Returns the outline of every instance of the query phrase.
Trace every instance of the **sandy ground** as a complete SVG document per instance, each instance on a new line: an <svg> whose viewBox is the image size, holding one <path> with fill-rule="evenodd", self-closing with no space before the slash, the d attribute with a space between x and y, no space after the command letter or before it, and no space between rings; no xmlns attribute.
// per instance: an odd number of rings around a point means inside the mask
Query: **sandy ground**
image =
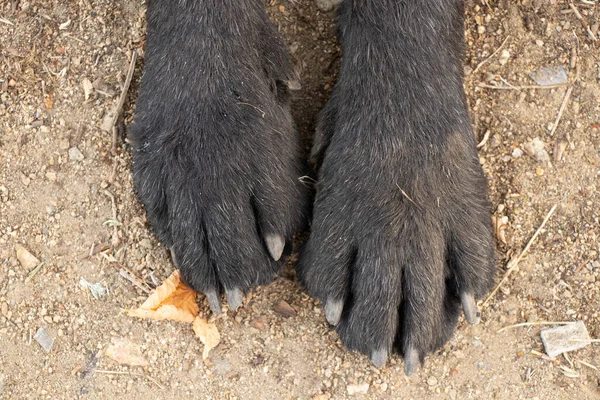
<svg viewBox="0 0 600 400"><path fill-rule="evenodd" d="M121 0L0 0L0 362L0 397L7 399L137 399L141 398L254 399L368 398L581 399L600 397L600 345L596 343L552 360L544 356L539 325L499 330L515 323L583 320L592 338L600 337L600 173L599 2L574 0L575 13L566 0L485 0L468 2L466 83L482 164L489 179L494 215L498 223L498 282L505 273L507 262L521 252L553 205L556 211L503 287L483 309L483 323L473 327L461 322L452 340L442 350L428 357L424 369L409 379L402 374L402 360L395 356L385 368L375 369L364 356L346 351L327 324L320 306L298 287L289 268L270 286L256 289L237 313L228 312L214 320L222 335L221 344L203 361L202 347L189 324L136 320L121 311L139 305L148 294L118 274L123 267L147 286L166 277L174 270L167 253L150 232L132 187L130 147L120 139L113 150L113 136L100 127L118 100L133 50L141 53L125 108L125 124L131 122L142 64L145 33L144 2ZM334 38L333 13L319 10L312 0L270 0L268 8L289 46L304 83L295 100L295 116L308 145L316 113L322 106L333 84L340 54ZM103 353L114 338L127 338L138 346L149 367L126 367L113 361ZM568 86L530 90L532 72L548 66L562 66L568 75ZM80 284L80 278L109 288L109 295L97 301ZM21 244L41 261L41 268L19 262L15 254ZM55 339L48 354L32 337L41 326ZM284 299L297 313L287 318L273 308ZM486 88L480 85L510 85L509 89ZM207 303L200 298L201 313L208 315ZM564 102L564 110L556 128L555 121Z"/></svg>

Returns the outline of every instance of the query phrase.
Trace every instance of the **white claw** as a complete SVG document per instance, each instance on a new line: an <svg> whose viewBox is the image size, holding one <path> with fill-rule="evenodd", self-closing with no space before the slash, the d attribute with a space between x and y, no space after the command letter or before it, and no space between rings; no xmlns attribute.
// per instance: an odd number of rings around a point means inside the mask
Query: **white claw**
<svg viewBox="0 0 600 400"><path fill-rule="evenodd" d="M281 235L273 234L267 234L265 237L265 242L268 250L271 256L275 261L279 260L283 252L285 245L285 239Z"/></svg>
<svg viewBox="0 0 600 400"><path fill-rule="evenodd" d="M463 309L467 322L471 324L478 324L480 321L480 311L479 311L473 295L469 293L463 292L460 296Z"/></svg>
<svg viewBox="0 0 600 400"><path fill-rule="evenodd" d="M231 310L234 311L242 304L243 300L243 294L239 288L232 288L234 289L226 290L226 292L227 302Z"/></svg>
<svg viewBox="0 0 600 400"><path fill-rule="evenodd" d="M405 352L404 357L404 362L405 366L404 370L406 376L410 376L414 374L418 369L420 363L418 351L412 346L408 346Z"/></svg>
<svg viewBox="0 0 600 400"><path fill-rule="evenodd" d="M370 356L371 361L377 368L381 368L386 364L388 356L388 351L384 349L380 349L372 352L371 357Z"/></svg>
<svg viewBox="0 0 600 400"><path fill-rule="evenodd" d="M219 296L217 295L216 291L212 290L213 291L209 291L205 292L211 311L215 314L219 314L222 312L221 307Z"/></svg>
<svg viewBox="0 0 600 400"><path fill-rule="evenodd" d="M174 264L176 268L179 268L178 262L175 253L174 246L171 246L170 248L170 252L173 264Z"/></svg>
<svg viewBox="0 0 600 400"><path fill-rule="evenodd" d="M342 313L343 309L343 300L336 300L329 298L325 305L325 314L327 322L333 326L337 326L341 318Z"/></svg>

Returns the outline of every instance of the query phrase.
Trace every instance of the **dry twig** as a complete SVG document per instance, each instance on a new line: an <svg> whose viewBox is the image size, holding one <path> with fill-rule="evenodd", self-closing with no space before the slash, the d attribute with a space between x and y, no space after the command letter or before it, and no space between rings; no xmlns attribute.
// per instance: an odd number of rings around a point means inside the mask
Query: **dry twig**
<svg viewBox="0 0 600 400"><path fill-rule="evenodd" d="M116 201L114 196L110 191L106 190L104 190L105 195L109 197L111 200L113 221L118 221L117 216L117 210ZM112 246L116 247L119 243L118 227L115 223L115 225L113 225L113 235L111 241Z"/></svg>
<svg viewBox="0 0 600 400"><path fill-rule="evenodd" d="M115 129L118 119L121 114L123 106L125 102L126 98L133 75L137 59L137 50L134 50L131 59L125 82L122 89L119 99L117 103L113 109L110 115L111 115L110 123L105 126L103 123L103 128L108 131L114 133L113 129ZM114 142L112 147L116 146Z"/></svg>
<svg viewBox="0 0 600 400"><path fill-rule="evenodd" d="M164 389L164 386L159 383L153 378L147 375L140 373L125 371L100 370L96 369L94 372L96 373L114 375L128 375L132 376L143 377L147 379L161 389Z"/></svg>
<svg viewBox="0 0 600 400"><path fill-rule="evenodd" d="M592 369L597 371L598 369L597 367L582 360L576 359L575 361Z"/></svg>
<svg viewBox="0 0 600 400"><path fill-rule="evenodd" d="M508 279L512 272L517 268L518 264L528 251L531 246L543 228L551 217L555 211L558 205L556 203L551 209L545 218L525 247L516 258L511 259L507 265L507 270L505 274L502 279L483 303L482 307L486 306L488 303L494 296L500 288Z"/></svg>
<svg viewBox="0 0 600 400"><path fill-rule="evenodd" d="M147 294L150 293L150 289L144 286L144 285L140 279L133 275L133 273L122 266L120 266L119 274L124 278L133 284L145 293Z"/></svg>
<svg viewBox="0 0 600 400"><path fill-rule="evenodd" d="M11 26L14 26L14 24L10 21L2 17L0 17L0 22Z"/></svg>
<svg viewBox="0 0 600 400"><path fill-rule="evenodd" d="M507 36L499 47L487 58L479 63L473 71L472 74L476 73L480 68L488 62L489 62L490 59L499 52L506 43L510 37L510 36L511 35Z"/></svg>
<svg viewBox="0 0 600 400"><path fill-rule="evenodd" d="M582 24L588 34L588 35L592 41L597 41L596 37L583 17L580 13L576 6L572 3L570 1L569 6L573 11L573 12L576 17Z"/></svg>
<svg viewBox="0 0 600 400"><path fill-rule="evenodd" d="M565 94L564 98L556 118L554 124L550 133L550 136L553 136L557 128L563 113L565 109L572 92L573 88L574 87L569 87Z"/></svg>
<svg viewBox="0 0 600 400"><path fill-rule="evenodd" d="M600 343L600 339L583 339L571 338L573 339L569 339L569 341L576 342L596 343Z"/></svg>
<svg viewBox="0 0 600 400"><path fill-rule="evenodd" d="M515 90L520 91L518 90L535 89L554 89L564 87L568 85L567 83L562 84L550 85L544 86L538 85L508 86L498 86L480 83L478 86L484 88L499 90Z"/></svg>
<svg viewBox="0 0 600 400"><path fill-rule="evenodd" d="M497 331L497 333L500 333L509 329L520 327L534 326L545 325L567 325L573 323L572 321L539 321L535 322L525 322L507 326L502 328Z"/></svg>

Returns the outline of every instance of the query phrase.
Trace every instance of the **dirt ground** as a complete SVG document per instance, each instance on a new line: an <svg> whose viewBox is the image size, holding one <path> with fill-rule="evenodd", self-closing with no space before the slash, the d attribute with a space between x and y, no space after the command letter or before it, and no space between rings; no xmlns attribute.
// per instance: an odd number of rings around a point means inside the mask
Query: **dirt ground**
<svg viewBox="0 0 600 400"><path fill-rule="evenodd" d="M600 343L553 359L543 355L541 324L498 331L505 326L524 322L583 321L592 337L600 338L600 58L598 30L600 8L596 0L573 0L573 9L566 0L485 0L468 2L466 84L483 167L488 177L498 236L498 283L505 273L507 262L521 252L554 204L558 207L508 280L484 308L481 325L470 326L461 321L453 339L440 351L427 357L424 368L411 378L404 377L402 360L395 355L385 368L377 369L362 355L346 351L326 323L322 309L296 283L290 267L270 286L254 290L239 312L227 312L215 319L223 339L206 360L189 324L128 318L121 310L137 306L148 296L142 289L166 278L174 270L168 254L149 230L132 187L130 151L126 141L113 148L113 135L101 128L119 98L133 50L140 54L124 113L125 124L131 122L141 72L145 31L143 0L0 0L0 398L11 399L180 399L315 399L367 398L378 399L588 399L600 397ZM317 111L323 106L333 84L340 55L334 36L333 12L320 10L313 0L270 0L268 8L291 50L303 84L295 99L295 117L308 146ZM103 354L113 338L127 338L138 346L149 367L126 367ZM531 73L547 66L561 66L569 77L567 86L532 89ZM80 283L81 278L108 288L110 294L97 301ZM41 326L55 339L49 354L32 337ZM41 261L41 265L20 263L15 254L21 244ZM287 318L273 308L283 299L297 312ZM136 285L120 276L123 267L143 283ZM208 305L200 298L201 313L208 315Z"/></svg>

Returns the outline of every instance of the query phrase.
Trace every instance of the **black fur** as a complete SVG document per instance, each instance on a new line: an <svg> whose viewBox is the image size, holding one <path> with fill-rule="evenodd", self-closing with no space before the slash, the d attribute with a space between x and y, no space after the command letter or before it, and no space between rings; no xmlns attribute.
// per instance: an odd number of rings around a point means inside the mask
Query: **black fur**
<svg viewBox="0 0 600 400"><path fill-rule="evenodd" d="M287 50L266 14L261 0L191 0L171 1L149 0L147 14L147 42L144 71L132 130L134 183L153 229L164 244L171 248L184 280L197 290L206 293L237 289L243 292L256 285L270 283L280 265L270 258L264 239L268 235L278 235L289 239L304 218L306 196L298 179L302 174L299 139L290 115L288 86L296 79Z"/></svg>
<svg viewBox="0 0 600 400"><path fill-rule="evenodd" d="M383 362L396 343L403 354L414 348L420 359L446 342L455 327L460 308L460 293L482 297L491 287L494 274L494 256L486 181L479 163L463 88L463 5L461 0L346 0L339 9L340 40L343 48L341 71L331 99L322 112L312 154L313 161L320 164L311 235L300 260L299 275L309 291L324 302L343 301L343 312L337 329L345 345L377 358L384 354Z"/></svg>
<svg viewBox="0 0 600 400"><path fill-rule="evenodd" d="M463 0L345 0L339 10L340 39L344 48L341 72L331 99L322 112L311 157L320 167L311 234L298 266L299 277L311 293L327 304L327 318L337 324L341 340L350 348L369 354L376 364L383 364L395 346L407 357L407 373L428 353L442 345L453 332L463 300L470 321L477 320L474 301L488 291L493 281L494 256L486 182L478 159L462 84ZM269 256L267 235L289 237L303 220L306 198L298 179L302 172L299 156L299 140L290 117L288 88L295 79L287 52L266 15L262 0L149 0L148 5L148 39L144 74L132 134L134 146L134 182L154 230L165 245L172 247L184 279L195 288L205 293L247 289L270 281L279 266ZM237 305L241 297L234 291L231 296Z"/></svg>

